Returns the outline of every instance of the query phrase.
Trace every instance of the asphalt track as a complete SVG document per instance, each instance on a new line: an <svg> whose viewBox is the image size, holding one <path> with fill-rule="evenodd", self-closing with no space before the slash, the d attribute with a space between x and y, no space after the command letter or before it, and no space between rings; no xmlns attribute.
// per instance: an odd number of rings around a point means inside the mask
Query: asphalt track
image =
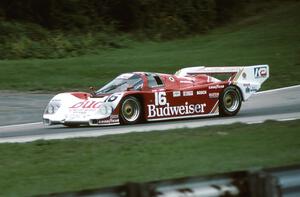
<svg viewBox="0 0 300 197"><path fill-rule="evenodd" d="M68 128L60 125L56 126L46 127L40 122L43 110L52 95L44 94L32 94L20 93L0 92L0 143L9 142L28 142L41 139L47 140L54 139L60 139L82 137L94 137L98 136L119 134L133 132L144 132L156 130L163 130L181 128L191 128L215 125L222 125L240 122L249 124L254 123L260 123L269 120L276 120L283 121L287 120L300 119L300 85L255 93L247 102L243 103L241 110L237 116L233 117L217 117L190 119L171 121L153 122L127 126L84 127L76 128Z"/></svg>

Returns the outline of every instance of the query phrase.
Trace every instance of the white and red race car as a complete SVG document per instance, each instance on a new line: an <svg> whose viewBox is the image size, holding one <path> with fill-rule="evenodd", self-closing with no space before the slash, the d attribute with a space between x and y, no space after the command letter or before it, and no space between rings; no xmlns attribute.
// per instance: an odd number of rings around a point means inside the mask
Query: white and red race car
<svg viewBox="0 0 300 197"><path fill-rule="evenodd" d="M235 115L239 112L242 102L247 100L251 95L259 90L262 84L269 76L269 65L254 65L256 66L234 67L190 67L181 69L174 74L166 74L146 72L135 72L122 74L98 90L91 93L81 92L60 93L52 98L47 106L43 115L43 121L46 125L61 124L68 126L90 125L91 126L121 124L133 124L144 121L152 121L189 118L195 117L214 116L231 116ZM225 80L217 79L226 77Z"/></svg>

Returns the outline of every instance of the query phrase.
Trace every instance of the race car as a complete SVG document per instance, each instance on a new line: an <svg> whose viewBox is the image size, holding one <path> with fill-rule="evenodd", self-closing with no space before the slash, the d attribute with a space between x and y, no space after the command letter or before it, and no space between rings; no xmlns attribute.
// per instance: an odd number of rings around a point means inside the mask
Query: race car
<svg viewBox="0 0 300 197"><path fill-rule="evenodd" d="M269 65L254 65L256 66L214 67L207 67L201 66L184 68L178 71L174 74L166 74L147 72L134 72L121 74L97 91L87 92L71 92L58 94L51 99L44 112L43 117L43 121L45 125L61 124L72 127L83 125L97 126L102 125L129 124L134 124L142 122L190 118L210 116L235 116L239 111L243 101L245 101L252 95L259 90L262 84L269 76Z"/></svg>

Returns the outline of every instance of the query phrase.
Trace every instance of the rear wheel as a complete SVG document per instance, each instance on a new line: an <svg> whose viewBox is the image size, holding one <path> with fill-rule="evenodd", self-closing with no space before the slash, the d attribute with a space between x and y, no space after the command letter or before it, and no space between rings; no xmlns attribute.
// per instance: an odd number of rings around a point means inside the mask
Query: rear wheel
<svg viewBox="0 0 300 197"><path fill-rule="evenodd" d="M232 116L236 115L239 111L242 103L242 99L241 94L238 88L234 86L227 86L229 87L225 88L221 95L219 99L220 104L219 106L220 111L220 115L225 116Z"/></svg>
<svg viewBox="0 0 300 197"><path fill-rule="evenodd" d="M126 96L121 103L120 115L122 123L125 124L134 124L140 122L142 115L142 109L140 101L135 97L131 96Z"/></svg>

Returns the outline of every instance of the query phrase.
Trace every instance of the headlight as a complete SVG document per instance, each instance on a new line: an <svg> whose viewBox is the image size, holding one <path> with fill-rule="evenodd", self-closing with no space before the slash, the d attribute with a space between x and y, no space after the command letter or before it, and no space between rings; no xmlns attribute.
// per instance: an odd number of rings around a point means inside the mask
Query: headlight
<svg viewBox="0 0 300 197"><path fill-rule="evenodd" d="M60 101L50 101L47 107L46 108L44 113L47 114L53 114L57 112L57 111L61 106L61 105Z"/></svg>
<svg viewBox="0 0 300 197"><path fill-rule="evenodd" d="M112 113L112 107L108 105L101 105L99 108L98 113L102 115L107 115Z"/></svg>

